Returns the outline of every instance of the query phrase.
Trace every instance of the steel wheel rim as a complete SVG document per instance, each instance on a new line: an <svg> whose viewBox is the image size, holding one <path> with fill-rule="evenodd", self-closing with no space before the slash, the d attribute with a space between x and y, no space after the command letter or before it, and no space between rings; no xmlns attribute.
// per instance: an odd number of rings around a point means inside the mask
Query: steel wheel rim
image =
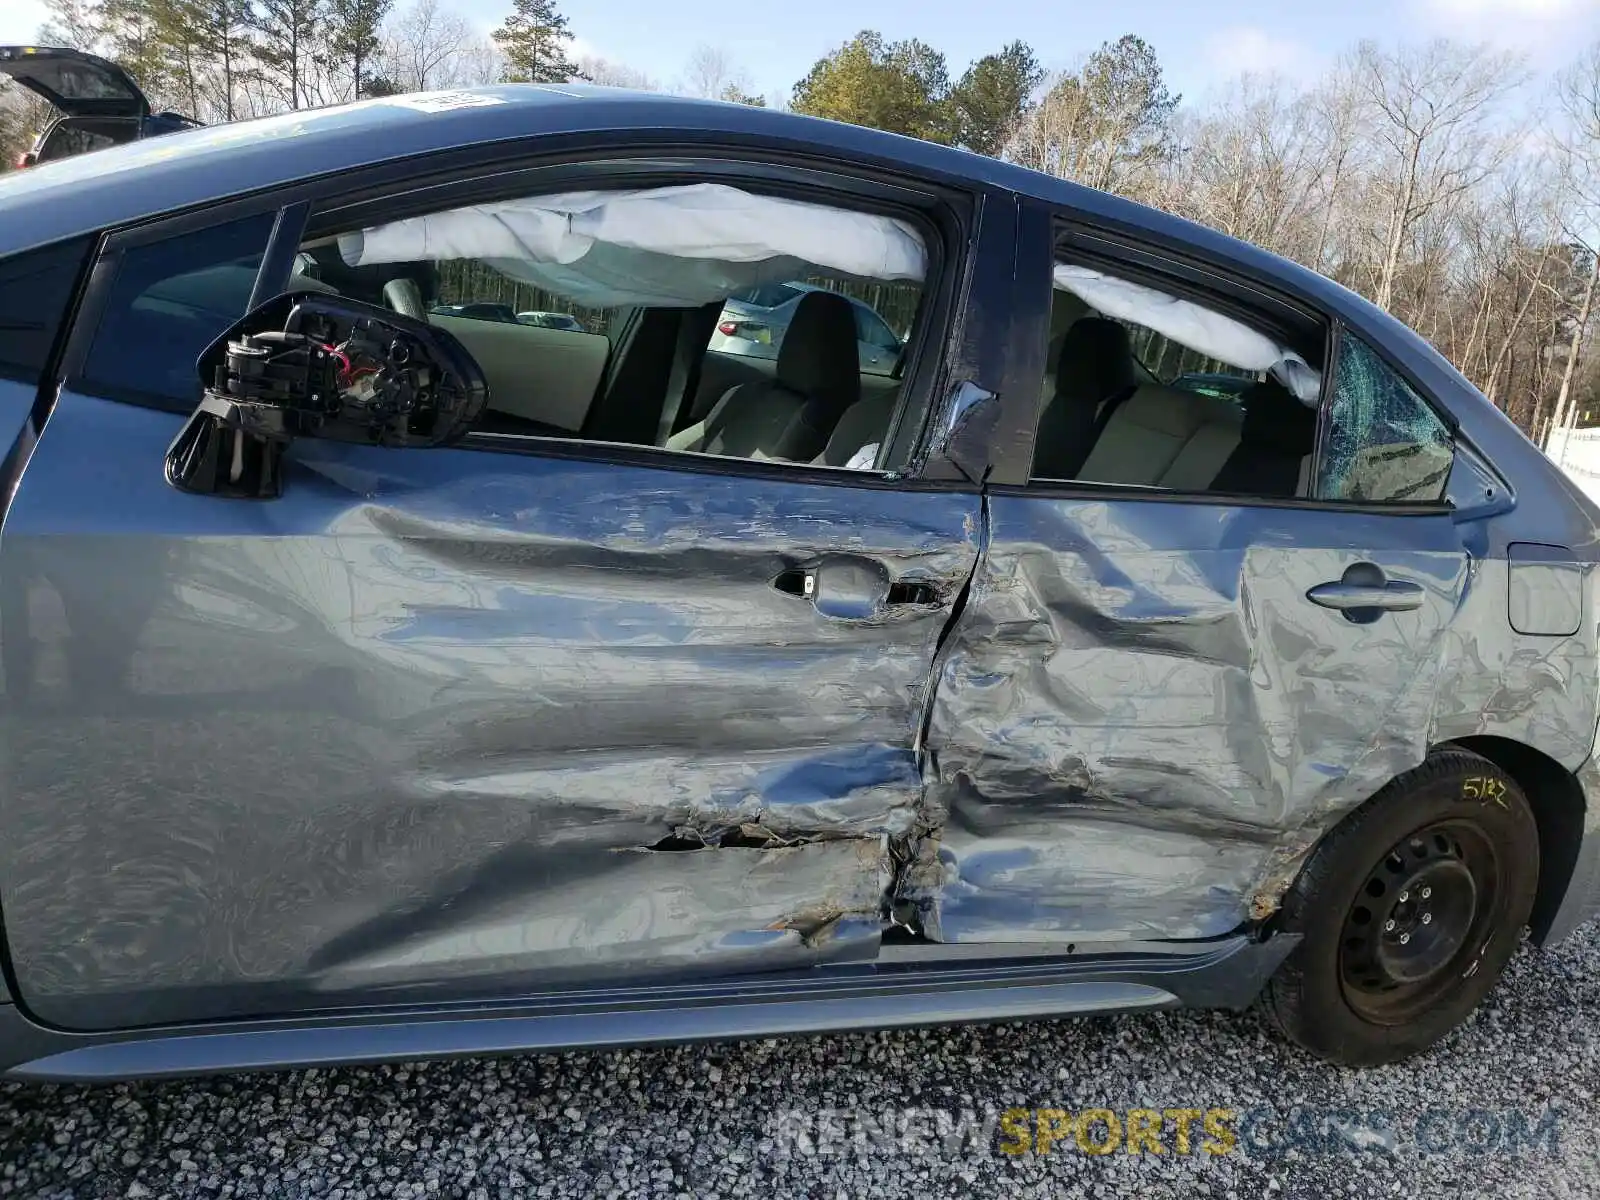
<svg viewBox="0 0 1600 1200"><path fill-rule="evenodd" d="M1365 1020L1384 1025L1405 1024L1441 1001L1461 979L1476 971L1477 961L1502 912L1508 891L1504 864L1491 839L1473 821L1451 820L1427 825L1397 842L1369 870L1346 909L1340 937L1339 978L1346 1003Z"/></svg>

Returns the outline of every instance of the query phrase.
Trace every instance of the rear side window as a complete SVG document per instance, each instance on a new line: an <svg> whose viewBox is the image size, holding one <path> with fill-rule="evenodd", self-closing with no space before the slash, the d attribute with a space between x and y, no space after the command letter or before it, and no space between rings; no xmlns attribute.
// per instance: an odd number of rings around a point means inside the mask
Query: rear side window
<svg viewBox="0 0 1600 1200"><path fill-rule="evenodd" d="M86 262L93 241L92 237L57 244L0 260L0 376L36 384L41 379L69 310L78 280Z"/></svg>
<svg viewBox="0 0 1600 1200"><path fill-rule="evenodd" d="M1041 413L1036 432L1033 480L1046 483L1072 482L1184 493L1207 493L1262 499L1307 497L1315 446L1320 370L1277 335L1183 295L1080 264L1058 263L1054 270L1054 294Z"/></svg>
<svg viewBox="0 0 1600 1200"><path fill-rule="evenodd" d="M1436 503L1444 497L1455 452L1450 431L1429 405L1366 344L1346 331L1340 342L1322 469L1320 498L1353 502Z"/></svg>
<svg viewBox="0 0 1600 1200"><path fill-rule="evenodd" d="M202 351L245 312L274 219L269 212L124 250L82 373L82 382L89 390L115 397L191 406L199 400L200 385L194 364Z"/></svg>

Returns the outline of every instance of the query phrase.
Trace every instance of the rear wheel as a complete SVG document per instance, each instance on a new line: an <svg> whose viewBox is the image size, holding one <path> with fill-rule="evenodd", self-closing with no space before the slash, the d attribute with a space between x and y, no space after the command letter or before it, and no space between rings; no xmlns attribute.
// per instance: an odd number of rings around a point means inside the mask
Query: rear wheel
<svg viewBox="0 0 1600 1200"><path fill-rule="evenodd" d="M1462 750L1444 750L1385 787L1323 840L1284 899L1279 927L1304 939L1268 986L1264 999L1267 1012L1287 1035L1324 1058L1354 1066L1391 1062L1424 1049L1466 1018L1493 986L1514 950L1533 905L1539 866L1537 829L1526 799L1516 782L1488 760Z"/></svg>

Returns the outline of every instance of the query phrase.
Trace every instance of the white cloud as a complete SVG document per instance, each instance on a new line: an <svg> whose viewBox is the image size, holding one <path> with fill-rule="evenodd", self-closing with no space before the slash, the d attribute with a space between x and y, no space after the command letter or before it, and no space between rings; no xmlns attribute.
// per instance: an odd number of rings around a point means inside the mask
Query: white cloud
<svg viewBox="0 0 1600 1200"><path fill-rule="evenodd" d="M1535 52L1535 56L1562 52L1574 44L1589 41L1600 24L1600 0L1411 0L1412 11L1424 32L1470 41L1484 41L1503 48Z"/></svg>
<svg viewBox="0 0 1600 1200"><path fill-rule="evenodd" d="M1425 8L1440 19L1469 18L1558 20L1588 11L1600 12L1600 7L1595 0L1425 0Z"/></svg>
<svg viewBox="0 0 1600 1200"><path fill-rule="evenodd" d="M1200 59L1204 64L1208 82L1220 82L1245 74L1277 74L1291 79L1317 73L1322 58L1309 46L1291 37L1277 35L1258 26L1240 25L1221 30L1208 36L1203 44Z"/></svg>
<svg viewBox="0 0 1600 1200"><path fill-rule="evenodd" d="M48 20L50 15L42 0L10 0L0 8L0 44L31 42L36 37L40 26Z"/></svg>

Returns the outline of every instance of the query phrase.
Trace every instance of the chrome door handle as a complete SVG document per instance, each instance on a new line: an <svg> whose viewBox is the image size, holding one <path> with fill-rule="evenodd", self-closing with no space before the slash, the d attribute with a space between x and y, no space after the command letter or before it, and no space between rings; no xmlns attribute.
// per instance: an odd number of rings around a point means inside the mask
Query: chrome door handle
<svg viewBox="0 0 1600 1200"><path fill-rule="evenodd" d="M1340 580L1328 582L1312 587L1306 594L1308 599L1319 606L1338 611L1357 623L1365 623L1388 611L1412 611L1421 607L1425 597L1424 589L1417 584L1401 580L1390 580L1376 564L1361 562L1348 567Z"/></svg>
<svg viewBox="0 0 1600 1200"><path fill-rule="evenodd" d="M1407 611L1419 608L1423 600L1423 590L1418 585L1394 580L1381 588L1332 582L1309 589L1308 596L1313 602L1327 608L1343 611L1365 608L1375 608L1391 611Z"/></svg>

